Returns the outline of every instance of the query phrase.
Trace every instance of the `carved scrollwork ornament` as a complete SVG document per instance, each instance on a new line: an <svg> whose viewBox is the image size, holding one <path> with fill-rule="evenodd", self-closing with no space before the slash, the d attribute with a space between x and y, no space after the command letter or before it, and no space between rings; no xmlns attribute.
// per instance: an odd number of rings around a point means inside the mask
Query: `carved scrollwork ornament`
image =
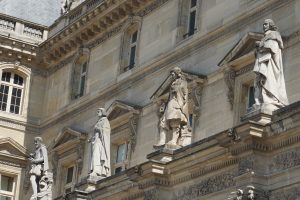
<svg viewBox="0 0 300 200"><path fill-rule="evenodd" d="M130 137L130 139L131 151L134 152L136 144L137 135L137 131L138 115L136 114L134 114L132 118L129 120L130 134L131 132Z"/></svg>
<svg viewBox="0 0 300 200"><path fill-rule="evenodd" d="M231 69L227 69L226 71L225 69L224 75L224 79L226 84L228 88L228 90L227 97L229 102L231 106L231 109L233 109L234 99L234 93L235 77L235 71Z"/></svg>

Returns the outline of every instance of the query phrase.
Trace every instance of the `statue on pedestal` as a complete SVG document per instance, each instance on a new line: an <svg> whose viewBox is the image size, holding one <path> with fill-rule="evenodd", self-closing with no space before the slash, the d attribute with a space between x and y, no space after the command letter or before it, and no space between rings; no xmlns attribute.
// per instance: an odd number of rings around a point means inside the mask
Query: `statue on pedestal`
<svg viewBox="0 0 300 200"><path fill-rule="evenodd" d="M42 142L42 138L40 137L35 137L34 140L35 148L35 152L31 154L29 159L31 162L30 179L33 191L33 195L31 196L30 200L52 200L51 196L52 178L51 179L50 174L48 171L49 167L48 162L48 156L46 147Z"/></svg>
<svg viewBox="0 0 300 200"><path fill-rule="evenodd" d="M172 81L170 87L169 96L167 104L163 104L160 108L161 117L160 120L160 137L159 142L154 146L161 146L165 144L175 145L179 145L180 141L180 137L188 131L188 93L187 82L180 68L176 67L170 72L172 77ZM171 140L167 142L167 134L171 131Z"/></svg>
<svg viewBox="0 0 300 200"><path fill-rule="evenodd" d="M93 137L89 140L92 144L92 148L91 167L91 171L90 175L96 177L96 176L105 177L109 176L110 172L110 133L111 131L110 124L106 116L106 114L105 109L101 108L100 107L97 111L97 113L99 118L94 128L94 133Z"/></svg>
<svg viewBox="0 0 300 200"><path fill-rule="evenodd" d="M280 33L278 32L274 22L270 19L266 19L264 22L263 27L265 34L262 40L256 43L256 58L255 65L253 70L256 74L255 89L255 101L254 108L260 108L263 106L272 111L282 107L288 105L288 101L286 92L284 76L283 71L282 56L283 42Z"/></svg>

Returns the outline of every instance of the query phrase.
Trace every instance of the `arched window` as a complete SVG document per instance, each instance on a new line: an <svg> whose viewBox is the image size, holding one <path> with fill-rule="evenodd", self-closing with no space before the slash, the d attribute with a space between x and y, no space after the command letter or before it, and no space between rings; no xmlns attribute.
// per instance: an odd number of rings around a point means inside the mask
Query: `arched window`
<svg viewBox="0 0 300 200"><path fill-rule="evenodd" d="M12 113L16 114L20 114L21 112L22 99L24 88L24 78L21 76L13 72L9 71L3 71L2 73L0 89L0 109L3 111Z"/></svg>
<svg viewBox="0 0 300 200"><path fill-rule="evenodd" d="M132 21L127 27L124 32L122 45L121 62L121 73L124 72L125 72L135 67L137 67L136 66L138 62L138 51L139 35L139 31L140 23L138 22L134 22Z"/></svg>
<svg viewBox="0 0 300 200"><path fill-rule="evenodd" d="M74 63L74 66L72 80L72 92L71 97L72 99L76 99L83 96L85 93L87 77L88 58L89 50L87 49L82 49L84 50L80 50L79 56L77 58Z"/></svg>

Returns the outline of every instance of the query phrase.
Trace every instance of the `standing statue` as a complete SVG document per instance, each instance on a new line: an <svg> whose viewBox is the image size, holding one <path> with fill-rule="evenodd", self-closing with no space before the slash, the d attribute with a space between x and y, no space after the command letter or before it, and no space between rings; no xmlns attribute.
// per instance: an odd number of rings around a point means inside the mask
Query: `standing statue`
<svg viewBox="0 0 300 200"><path fill-rule="evenodd" d="M163 113L160 119L160 138L158 144L154 146L160 146L166 144L167 139L166 135L170 130L172 134L172 139L167 143L173 145L178 145L180 137L183 133L187 132L188 126L187 127L188 121L188 93L187 82L180 68L176 67L170 72L172 77L172 81L170 87L168 102L164 108L160 107L160 112Z"/></svg>
<svg viewBox="0 0 300 200"><path fill-rule="evenodd" d="M283 42L280 34L277 29L272 19L267 19L264 21L263 28L265 33L263 39L260 41L256 42L256 58L255 65L253 70L256 74L255 89L255 101L254 108L260 108L261 106L265 106L273 111L286 105L288 105L288 101L286 92L284 76L283 71L282 56Z"/></svg>
<svg viewBox="0 0 300 200"><path fill-rule="evenodd" d="M89 140L92 144L92 150L91 167L91 171L90 175L93 176L100 176L105 177L109 176L110 172L110 133L111 131L110 124L106 116L106 114L105 109L101 108L100 107L97 111L97 113L99 118L94 128L94 136Z"/></svg>
<svg viewBox="0 0 300 200"><path fill-rule="evenodd" d="M33 194L30 199L33 200L50 200L51 198L51 193L52 181L50 178L48 170L49 169L48 160L48 156L46 146L41 142L43 142L41 137L35 137L34 140L35 148L35 152L31 154L29 159L31 162L30 179L33 191Z"/></svg>
<svg viewBox="0 0 300 200"><path fill-rule="evenodd" d="M71 10L72 2L73 4L74 0L61 0L61 14L64 14L70 11Z"/></svg>

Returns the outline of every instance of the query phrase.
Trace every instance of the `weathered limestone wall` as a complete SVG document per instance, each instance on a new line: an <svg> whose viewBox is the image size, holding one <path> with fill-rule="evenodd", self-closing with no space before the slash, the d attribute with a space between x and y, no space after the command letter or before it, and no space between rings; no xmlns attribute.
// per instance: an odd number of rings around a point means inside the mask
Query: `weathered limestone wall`
<svg viewBox="0 0 300 200"><path fill-rule="evenodd" d="M173 65L161 66L161 70L151 74L147 74L136 82L131 82L129 77L138 71L154 59L163 58L163 52L169 52L172 48L174 52L185 45L191 45L204 34L225 24L232 20L236 20L236 16L266 1L247 2L243 0L240 4L230 1L219 3L212 1L202 1L202 14L200 35L195 35L179 43L175 44L176 26L178 9L176 1L169 2L158 10L150 14L143 19L141 33L139 51L139 59L141 66L118 76L121 39L121 34L113 37L91 50L88 73L87 90L88 95L75 103L69 100L71 63L49 76L45 99L46 106L45 115L50 119L57 111L64 112L64 105L68 109L81 105L77 102L87 101L91 99L98 93L112 84L124 81L131 85L112 96L106 96L102 100L81 112L69 117L43 132L43 137L51 139L65 126L72 126L91 133L93 124L95 120L95 107L102 106L108 107L114 100L120 100L144 107L139 120L137 143L137 148L132 157L132 165L145 161L145 155L153 151L152 146L157 139L157 125L158 119L155 105L149 105L151 102L150 97L166 77ZM250 31L255 32L262 32L261 22L266 18L273 18L284 36L290 34L300 26L300 21L296 19L291 21L291 17L297 16L296 9L299 3L294 2L262 17L259 20L238 26L234 32L197 49L186 50L191 52L183 58L178 57L174 64L182 67L184 71L200 74L209 75L203 91L200 117L195 131L194 141L207 137L233 126L233 113L227 100L227 88L223 78L223 71L213 72L220 68L216 65L238 41L245 34ZM285 49L284 54L284 64L286 68L286 78L288 94L292 103L300 98L297 87L299 81L295 72L298 63L297 52L297 45ZM279 14L285 12L290 14L285 16ZM237 6L230 7L230 3ZM179 45L174 49L174 45Z"/></svg>

